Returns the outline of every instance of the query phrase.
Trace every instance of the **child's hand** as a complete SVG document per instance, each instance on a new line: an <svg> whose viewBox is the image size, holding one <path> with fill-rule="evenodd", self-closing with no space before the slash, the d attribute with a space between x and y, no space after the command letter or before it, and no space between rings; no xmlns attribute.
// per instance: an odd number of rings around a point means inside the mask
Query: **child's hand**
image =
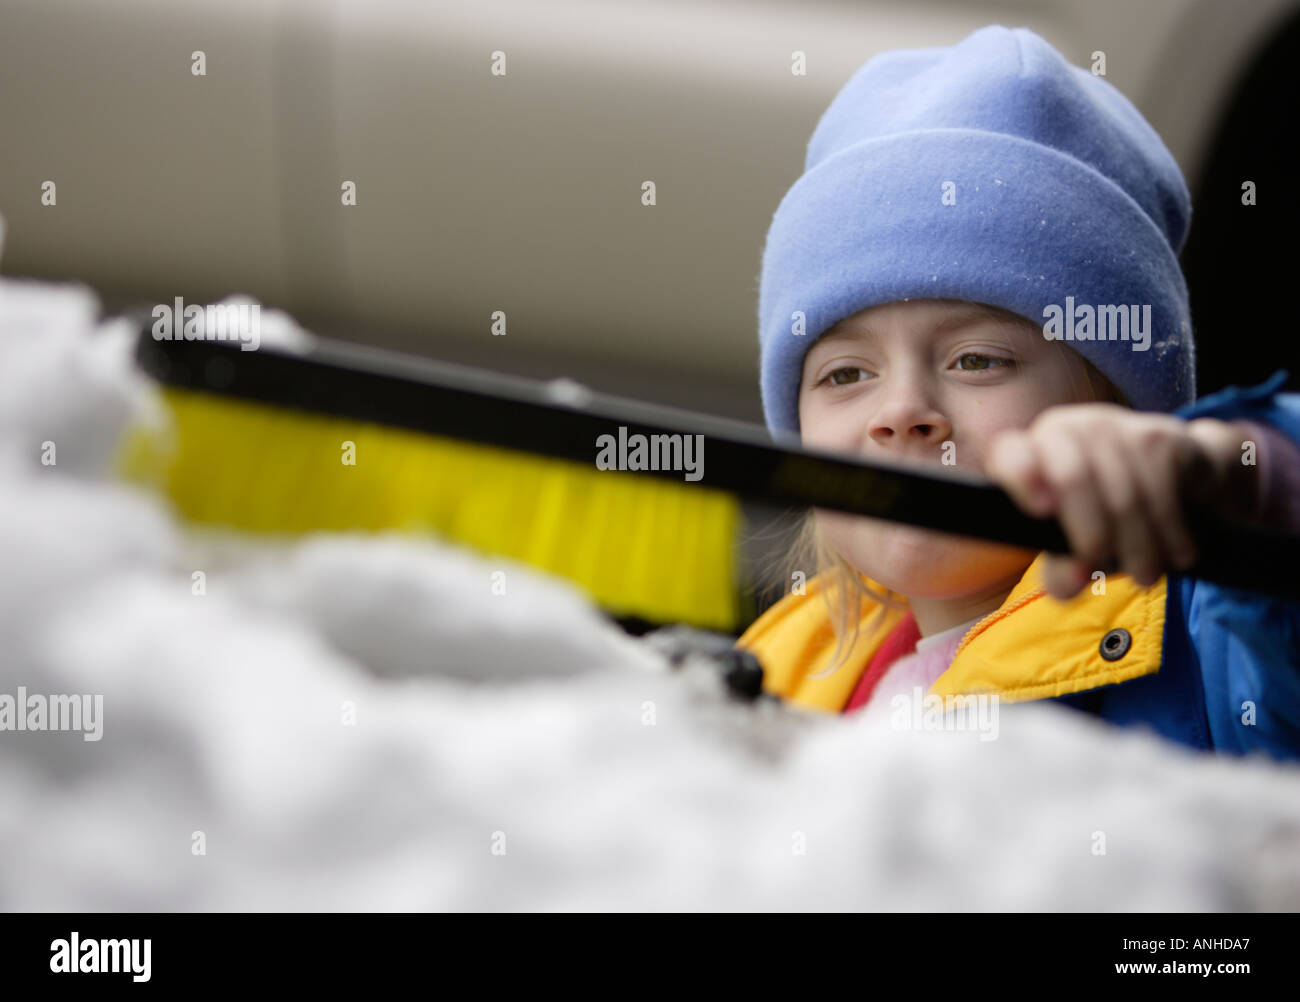
<svg viewBox="0 0 1300 1002"><path fill-rule="evenodd" d="M1253 512L1258 489L1254 466L1242 465L1242 444L1252 436L1245 427L1205 417L1189 421L1166 414L1133 411L1108 402L1057 406L1040 413L1026 430L1003 430L990 443L984 474L1007 490L1025 512L1040 517L1057 516L1075 554L1072 558L1049 553L1044 575L1048 592L1059 599L1070 598L1091 581L1092 571L1114 565L1147 587L1168 571L1187 569L1196 559L1196 546L1184 519L1183 498L1195 499L1226 518L1244 520Z"/></svg>

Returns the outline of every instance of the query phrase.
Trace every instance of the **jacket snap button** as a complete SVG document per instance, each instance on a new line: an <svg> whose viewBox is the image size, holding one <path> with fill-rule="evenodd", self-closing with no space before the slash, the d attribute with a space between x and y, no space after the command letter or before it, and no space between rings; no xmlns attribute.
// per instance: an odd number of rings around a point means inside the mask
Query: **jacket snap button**
<svg viewBox="0 0 1300 1002"><path fill-rule="evenodd" d="M1100 643L1100 654L1106 661L1115 661L1122 657L1129 649L1131 645L1131 636L1127 630L1117 628L1108 632Z"/></svg>

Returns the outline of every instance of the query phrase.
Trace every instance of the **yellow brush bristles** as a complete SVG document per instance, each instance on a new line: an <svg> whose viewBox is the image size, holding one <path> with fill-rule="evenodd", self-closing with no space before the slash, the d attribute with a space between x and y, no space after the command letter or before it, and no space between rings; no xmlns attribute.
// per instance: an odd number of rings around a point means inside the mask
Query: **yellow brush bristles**
<svg viewBox="0 0 1300 1002"><path fill-rule="evenodd" d="M135 427L123 446L118 467L126 478L165 492L181 516L193 522L263 533L390 530L429 534L488 553L511 558L572 580L612 614L733 632L740 624L737 542L742 516L738 499L729 493L632 474L595 469L584 465L353 420L334 418L208 394L164 388L172 425L165 431Z"/></svg>

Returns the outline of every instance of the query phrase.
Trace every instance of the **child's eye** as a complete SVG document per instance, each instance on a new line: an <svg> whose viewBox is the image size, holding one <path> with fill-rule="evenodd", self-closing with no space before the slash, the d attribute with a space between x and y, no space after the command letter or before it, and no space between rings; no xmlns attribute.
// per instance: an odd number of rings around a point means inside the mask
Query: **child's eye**
<svg viewBox="0 0 1300 1002"><path fill-rule="evenodd" d="M861 373L865 373L864 369L853 367L842 367L833 370L821 381L823 384L829 382L835 385L848 385L860 381L858 378L838 378L843 375L854 377Z"/></svg>
<svg viewBox="0 0 1300 1002"><path fill-rule="evenodd" d="M986 354L968 353L958 358L958 368L962 371L986 371L994 367L993 363L999 363L1003 368L1015 365L1012 360ZM976 359L976 364L970 366L964 366L960 364L967 359Z"/></svg>

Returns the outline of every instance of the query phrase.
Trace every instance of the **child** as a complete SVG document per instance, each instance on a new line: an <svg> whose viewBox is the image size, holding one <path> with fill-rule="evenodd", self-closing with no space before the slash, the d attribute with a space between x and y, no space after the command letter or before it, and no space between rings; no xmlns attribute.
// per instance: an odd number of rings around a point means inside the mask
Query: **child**
<svg viewBox="0 0 1300 1002"><path fill-rule="evenodd" d="M768 427L813 445L882 458L971 469L1002 485L1027 513L1058 518L1074 551L1066 558L829 512L810 511L790 568L809 577L762 615L736 643L759 657L768 690L805 705L839 713L889 705L897 695L995 693L1002 702L1052 699L1118 723L1141 724L1193 748L1300 758L1300 605L1178 576L1195 559L1195 542L1183 522L1182 500L1192 497L1228 517L1300 531L1300 397L1279 393L1285 372L1248 391L1233 387L1197 402L1190 309L1178 259L1190 219L1190 196L1174 159L1136 109L1106 81L1072 65L1029 30L993 26L978 30L954 47L887 52L864 65L835 98L811 137L805 172L776 209L764 253L760 298L761 388Z"/></svg>

